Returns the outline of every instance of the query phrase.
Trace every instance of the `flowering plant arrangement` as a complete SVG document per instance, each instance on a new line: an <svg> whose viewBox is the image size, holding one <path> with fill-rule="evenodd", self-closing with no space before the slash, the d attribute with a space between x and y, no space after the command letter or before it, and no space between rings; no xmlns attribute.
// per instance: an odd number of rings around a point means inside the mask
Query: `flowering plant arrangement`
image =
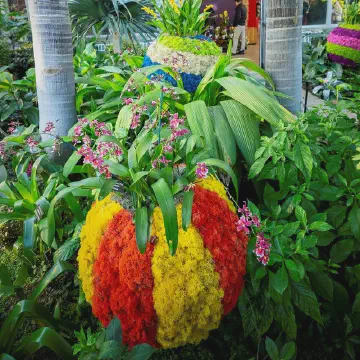
<svg viewBox="0 0 360 360"><path fill-rule="evenodd" d="M163 0L161 6L158 5L156 0L152 0L153 5L156 12L148 7L144 7L143 10L153 17L153 20L147 23L158 28L164 33L177 36L194 36L204 33L206 26L206 21L211 13L208 11L212 8L207 7L206 11L201 12L200 7L201 9L202 0L183 0L179 2L179 6L174 0Z"/></svg>

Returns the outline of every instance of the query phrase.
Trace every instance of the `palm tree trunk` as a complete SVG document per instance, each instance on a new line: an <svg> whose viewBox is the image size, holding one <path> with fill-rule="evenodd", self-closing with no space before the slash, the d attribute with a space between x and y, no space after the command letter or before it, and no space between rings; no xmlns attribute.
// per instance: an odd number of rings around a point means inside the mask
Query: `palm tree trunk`
<svg viewBox="0 0 360 360"><path fill-rule="evenodd" d="M281 92L295 99L294 100L279 98L279 100L287 109L293 113L297 113L301 110L302 88L302 18L303 0L267 0L266 31L265 70L271 75L275 83L277 91Z"/></svg>
<svg viewBox="0 0 360 360"><path fill-rule="evenodd" d="M36 73L37 92L40 117L40 131L42 134L48 122L54 123L55 127L52 134L56 136L66 135L76 121L75 94L75 89L73 59L73 52L71 28L68 4L68 0L28 0L28 7L31 23ZM43 140L47 140L54 137L50 135L44 134L42 136ZM67 155L63 153L60 157L64 158Z"/></svg>

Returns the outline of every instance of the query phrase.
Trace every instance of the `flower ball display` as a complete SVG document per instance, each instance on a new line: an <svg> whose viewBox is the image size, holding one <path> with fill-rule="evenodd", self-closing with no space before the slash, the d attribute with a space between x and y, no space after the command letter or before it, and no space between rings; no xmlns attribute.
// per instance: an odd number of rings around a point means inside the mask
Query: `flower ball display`
<svg viewBox="0 0 360 360"><path fill-rule="evenodd" d="M162 213L159 208L155 208L151 222L151 236L144 254L140 254L136 244L135 227L132 213L122 207L113 194L100 201L94 203L88 214L81 233L81 245L78 256L79 274L87 301L91 303L94 314L105 327L116 316L121 320L124 342L131 348L138 344L147 343L155 347L173 348L190 343L197 343L208 337L210 331L218 327L221 319L233 309L243 288L246 265L246 255L248 239L246 233L237 231L236 226L237 218L235 208L227 196L226 191L222 183L211 177L201 181L195 185L191 224L186 232L181 226L182 203L177 205L179 229L178 247L175 256L170 255L166 239Z"/></svg>
<svg viewBox="0 0 360 360"><path fill-rule="evenodd" d="M331 31L327 39L327 44L326 46L328 54L329 59L334 62L350 67L357 67L360 63L360 25L341 24L338 27Z"/></svg>
<svg viewBox="0 0 360 360"><path fill-rule="evenodd" d="M148 47L147 53L144 59L143 67L154 65L168 65L175 69L180 73L185 89L189 92L195 92L200 82L207 71L217 62L222 51L213 41L206 37L201 35L193 37L183 37L166 35L162 35ZM157 74L163 74L166 80L171 82L175 87L177 83L175 79L162 71L158 71Z"/></svg>

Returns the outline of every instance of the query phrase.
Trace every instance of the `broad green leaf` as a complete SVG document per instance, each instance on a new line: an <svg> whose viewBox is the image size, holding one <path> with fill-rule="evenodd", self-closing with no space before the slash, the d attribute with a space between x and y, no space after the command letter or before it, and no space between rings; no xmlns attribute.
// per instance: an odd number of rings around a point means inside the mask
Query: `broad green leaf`
<svg viewBox="0 0 360 360"><path fill-rule="evenodd" d="M222 100L221 105L225 113L236 140L236 142L241 152L249 166L254 164L256 151L260 148L260 141L259 122L256 114L247 107L238 102L233 100L223 101ZM223 141L227 141L226 137Z"/></svg>
<svg viewBox="0 0 360 360"><path fill-rule="evenodd" d="M231 165L235 165L237 156L237 147L233 132L230 126L227 118L222 107L220 106L214 106L208 108L211 120L214 127L216 136L221 150L223 154L223 160Z"/></svg>
<svg viewBox="0 0 360 360"><path fill-rule="evenodd" d="M9 271L5 265L4 264L0 264L0 281L1 285L10 286L14 285L13 284L11 279L11 275Z"/></svg>
<svg viewBox="0 0 360 360"><path fill-rule="evenodd" d="M32 166L31 171L31 191L34 201L38 200L40 196L38 186L37 172L38 168L41 164L46 155L41 155L43 156L38 157Z"/></svg>
<svg viewBox="0 0 360 360"><path fill-rule="evenodd" d="M360 292L356 295L355 300L353 304L352 311L354 313L359 313L360 311Z"/></svg>
<svg viewBox="0 0 360 360"><path fill-rule="evenodd" d="M264 167L268 159L266 157L262 157L258 159L252 164L252 165L250 169L248 177L249 179L253 179L255 177L260 174Z"/></svg>
<svg viewBox="0 0 360 360"><path fill-rule="evenodd" d="M310 279L312 287L316 293L323 297L325 299L329 301L333 301L333 284L331 278L325 272L321 271L317 271L313 272L308 272L308 275Z"/></svg>
<svg viewBox="0 0 360 360"><path fill-rule="evenodd" d="M102 186L104 182L104 179L100 177L93 177L89 178L86 178L86 179L75 182L70 183L69 185L72 189L73 187L73 192L76 188L89 189L100 189Z"/></svg>
<svg viewBox="0 0 360 360"><path fill-rule="evenodd" d="M347 207L345 206L340 205L336 205L326 210L328 222L333 226L333 227L338 228L342 225L345 219L347 211Z"/></svg>
<svg viewBox="0 0 360 360"><path fill-rule="evenodd" d="M144 155L148 152L152 144L153 134L150 132L149 132L141 138L136 147L137 162L139 163L142 159Z"/></svg>
<svg viewBox="0 0 360 360"><path fill-rule="evenodd" d="M268 337L267 337L265 341L265 347L268 354L271 360L280 360L279 355L279 351L274 341Z"/></svg>
<svg viewBox="0 0 360 360"><path fill-rule="evenodd" d="M141 344L133 347L133 348L128 354L126 357L126 360L146 360L150 359L150 358L155 351L155 349L149 345L147 344Z"/></svg>
<svg viewBox="0 0 360 360"><path fill-rule="evenodd" d="M31 300L36 300L41 294L44 290L54 279L65 271L74 271L75 273L75 269L72 265L68 263L63 261L56 262L53 266L42 279L32 292L28 299Z"/></svg>
<svg viewBox="0 0 360 360"><path fill-rule="evenodd" d="M143 208L136 208L135 217L136 236L136 240L137 246L141 254L144 254L146 250L146 246L148 238L148 229L149 225L148 218L148 211L146 207L141 207Z"/></svg>
<svg viewBox="0 0 360 360"><path fill-rule="evenodd" d="M1 183L7 180L7 173L6 169L4 165L1 165L0 168L0 183Z"/></svg>
<svg viewBox="0 0 360 360"><path fill-rule="evenodd" d="M24 221L24 231L23 235L24 249L26 250L30 250L34 249L35 244L36 240L37 229L36 220L35 216L32 217Z"/></svg>
<svg viewBox="0 0 360 360"><path fill-rule="evenodd" d="M142 171L135 173L133 176L133 182L130 187L130 190L133 190L136 184L143 178L148 175L149 175L149 171Z"/></svg>
<svg viewBox="0 0 360 360"><path fill-rule="evenodd" d="M106 329L105 336L105 337L107 341L112 340L114 340L122 342L122 330L120 320L115 316Z"/></svg>
<svg viewBox="0 0 360 360"><path fill-rule="evenodd" d="M309 229L313 231L327 231L333 229L333 227L327 223L322 221L316 221L311 224L310 223Z"/></svg>
<svg viewBox="0 0 360 360"><path fill-rule="evenodd" d="M272 285L277 292L282 295L288 286L289 279L288 278L288 274L284 264L283 264L281 268L278 270L273 278Z"/></svg>
<svg viewBox="0 0 360 360"><path fill-rule="evenodd" d="M283 360L291 360L295 354L296 348L296 347L294 342L289 342L288 344L287 342L281 350L280 355L280 359Z"/></svg>
<svg viewBox="0 0 360 360"><path fill-rule="evenodd" d="M68 240L55 251L54 256L54 262L62 261L66 261L68 260L76 253L80 246L80 239L78 238L73 238L69 240Z"/></svg>
<svg viewBox="0 0 360 360"><path fill-rule="evenodd" d="M307 216L305 210L300 206L296 206L295 211L295 215L298 221L305 227L306 227L307 223Z"/></svg>
<svg viewBox="0 0 360 360"><path fill-rule="evenodd" d="M75 150L73 153L67 161L64 166L63 171L63 175L67 178L72 172L74 168L78 162L81 158L81 154L80 156Z"/></svg>
<svg viewBox="0 0 360 360"><path fill-rule="evenodd" d="M128 168L123 165L110 160L105 160L105 164L109 166L109 170L112 174L120 177L121 178L128 178L130 177L130 173Z"/></svg>
<svg viewBox="0 0 360 360"><path fill-rule="evenodd" d="M105 342L101 345L98 357L98 359L112 359L117 358L121 355L124 350L124 348L121 342L113 340L110 340Z"/></svg>
<svg viewBox="0 0 360 360"><path fill-rule="evenodd" d="M30 335L26 337L21 341L21 345L13 352L14 356L18 359L22 359L29 358L36 352L43 347L47 347L60 357L60 359L65 360L75 360L76 358L72 353L72 348L70 344L58 333L54 330L48 327L44 327L39 329L35 331Z"/></svg>
<svg viewBox="0 0 360 360"><path fill-rule="evenodd" d="M194 193L193 191L186 191L184 195L182 206L182 227L186 232L191 222L192 210L193 203Z"/></svg>
<svg viewBox="0 0 360 360"><path fill-rule="evenodd" d="M243 105L247 107L261 118L266 119L271 124L275 126L279 125L281 121L291 122L295 122L294 116L279 104L277 100L269 96L267 93L257 86L248 81L233 77L226 77L215 80L227 90L226 94Z"/></svg>
<svg viewBox="0 0 360 360"><path fill-rule="evenodd" d="M293 151L294 151L294 161L299 170L302 172L306 179L310 179L311 177L313 166L313 158L309 146L304 143L301 141L297 141Z"/></svg>
<svg viewBox="0 0 360 360"><path fill-rule="evenodd" d="M164 179L160 179L154 184L152 186L153 189L161 210L163 215L166 235L167 240L170 250L171 255L175 255L178 243L178 229L177 214L173 196L171 191L168 185Z"/></svg>
<svg viewBox="0 0 360 360"><path fill-rule="evenodd" d="M292 294L292 298L296 306L303 312L315 320L322 324L322 319L320 314L319 305L318 301L314 293L306 284L302 283L294 282L292 280L291 284Z"/></svg>
<svg viewBox="0 0 360 360"><path fill-rule="evenodd" d="M354 245L354 240L352 239L346 239L340 241L333 245L330 252L330 257L332 262L336 263L340 263L346 260L351 253L353 249Z"/></svg>
<svg viewBox="0 0 360 360"><path fill-rule="evenodd" d="M200 136L204 136L206 143L207 148L209 148L210 156L214 157L218 157L217 145L213 125L209 113L204 101L196 101L185 105L185 110L188 122L190 126L192 133Z"/></svg>
<svg viewBox="0 0 360 360"><path fill-rule="evenodd" d="M360 239L360 208L356 205L355 205L350 212L349 216L349 220L350 226L352 232L356 238L356 239Z"/></svg>

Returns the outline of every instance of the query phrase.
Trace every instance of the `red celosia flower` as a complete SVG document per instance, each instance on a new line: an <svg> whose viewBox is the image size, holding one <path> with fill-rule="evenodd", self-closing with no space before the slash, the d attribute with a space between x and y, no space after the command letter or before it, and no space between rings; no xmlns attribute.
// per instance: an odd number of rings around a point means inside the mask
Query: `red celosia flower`
<svg viewBox="0 0 360 360"><path fill-rule="evenodd" d="M244 285L243 277L246 272L246 257L248 238L244 232L238 232L236 228L237 216L230 210L226 201L220 198L217 193L205 189L197 185L195 187L195 194L193 203L192 222L202 236L205 245L211 253L215 263L215 270L220 274L220 285L224 291L223 305L224 307L224 315L228 314L235 306L239 295Z"/></svg>
<svg viewBox="0 0 360 360"><path fill-rule="evenodd" d="M145 254L141 254L137 248L134 225L131 214L123 209L110 223L102 239L97 258L94 265L94 294L92 302L93 311L105 327L115 315L120 319L123 331L123 342L128 344L130 348L138 344L147 343L155 347L159 346L156 341L157 323L157 316L154 308L153 293L154 282L151 267L151 259L153 255L154 244L148 244Z"/></svg>

